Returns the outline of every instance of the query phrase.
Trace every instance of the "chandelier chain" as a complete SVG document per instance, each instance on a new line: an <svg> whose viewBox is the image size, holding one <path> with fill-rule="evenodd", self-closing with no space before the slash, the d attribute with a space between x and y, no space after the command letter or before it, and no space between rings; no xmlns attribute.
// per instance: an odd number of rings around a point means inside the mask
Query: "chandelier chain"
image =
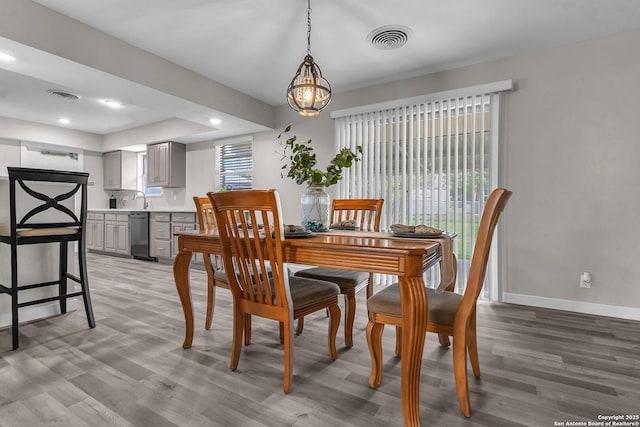
<svg viewBox="0 0 640 427"><path fill-rule="evenodd" d="M307 37L308 44L307 49L307 53L310 54L311 36L311 19L310 15L311 13L310 0L308 0L307 17L308 28Z"/></svg>
<svg viewBox="0 0 640 427"><path fill-rule="evenodd" d="M328 81L323 76L319 66L315 62L311 54L311 0L307 0L307 53L287 89L287 102L292 109L301 115L307 117L317 116L329 103L331 99L331 87Z"/></svg>

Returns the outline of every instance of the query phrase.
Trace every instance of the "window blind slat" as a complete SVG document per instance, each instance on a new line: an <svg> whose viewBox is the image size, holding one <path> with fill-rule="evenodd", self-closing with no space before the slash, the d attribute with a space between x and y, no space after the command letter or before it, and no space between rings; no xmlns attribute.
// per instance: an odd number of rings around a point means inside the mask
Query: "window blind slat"
<svg viewBox="0 0 640 427"><path fill-rule="evenodd" d="M354 149L358 144L363 146L363 160L348 171L338 188L338 197L381 197L385 199L380 228L386 231L392 223L429 224L458 234L453 243L461 267L458 273L458 292L466 282L480 214L489 189L497 186L497 138L498 118L494 119L491 104L493 97L485 94L470 93L466 96L458 96L416 104L410 103L392 108L343 116L336 120L336 146ZM424 278L429 286L436 286L439 279L438 269L431 269ZM379 283L390 283L393 278L376 276ZM484 289L494 299L499 296ZM489 271L487 277L495 277Z"/></svg>
<svg viewBox="0 0 640 427"><path fill-rule="evenodd" d="M244 142L240 143L226 144L218 147L218 161L219 181L222 188L235 190L252 188L252 171L253 167L252 154L252 142Z"/></svg>

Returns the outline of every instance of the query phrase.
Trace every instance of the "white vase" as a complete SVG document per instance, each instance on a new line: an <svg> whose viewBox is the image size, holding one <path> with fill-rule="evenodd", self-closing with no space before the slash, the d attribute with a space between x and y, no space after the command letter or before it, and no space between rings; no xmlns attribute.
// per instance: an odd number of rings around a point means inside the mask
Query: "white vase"
<svg viewBox="0 0 640 427"><path fill-rule="evenodd" d="M302 225L306 231L319 232L329 231L330 220L329 218L330 210L330 196L325 190L325 186L316 186L310 185L303 193L301 197Z"/></svg>

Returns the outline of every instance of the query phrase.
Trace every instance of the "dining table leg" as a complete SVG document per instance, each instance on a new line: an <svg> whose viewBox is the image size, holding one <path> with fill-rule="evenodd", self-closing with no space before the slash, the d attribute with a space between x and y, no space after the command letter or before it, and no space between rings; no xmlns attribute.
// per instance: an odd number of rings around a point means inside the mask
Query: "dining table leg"
<svg viewBox="0 0 640 427"><path fill-rule="evenodd" d="M174 261L173 265L174 279L182 307L185 319L185 337L182 348L187 349L191 347L194 333L194 320L189 281L189 267L192 256L192 253L180 250Z"/></svg>
<svg viewBox="0 0 640 427"><path fill-rule="evenodd" d="M401 392L404 421L405 426L420 426L420 416L419 393L422 359L426 330L428 311L428 303L425 285L421 275L416 277L399 276L399 281L403 321L402 334L401 381Z"/></svg>

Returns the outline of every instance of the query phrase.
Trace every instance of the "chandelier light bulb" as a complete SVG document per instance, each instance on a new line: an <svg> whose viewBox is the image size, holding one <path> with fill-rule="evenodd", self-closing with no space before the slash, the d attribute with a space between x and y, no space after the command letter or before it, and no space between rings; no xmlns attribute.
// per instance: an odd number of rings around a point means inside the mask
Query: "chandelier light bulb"
<svg viewBox="0 0 640 427"><path fill-rule="evenodd" d="M312 100L313 94L312 90L310 89L306 89L304 92L304 97L303 97L305 102L308 102Z"/></svg>

